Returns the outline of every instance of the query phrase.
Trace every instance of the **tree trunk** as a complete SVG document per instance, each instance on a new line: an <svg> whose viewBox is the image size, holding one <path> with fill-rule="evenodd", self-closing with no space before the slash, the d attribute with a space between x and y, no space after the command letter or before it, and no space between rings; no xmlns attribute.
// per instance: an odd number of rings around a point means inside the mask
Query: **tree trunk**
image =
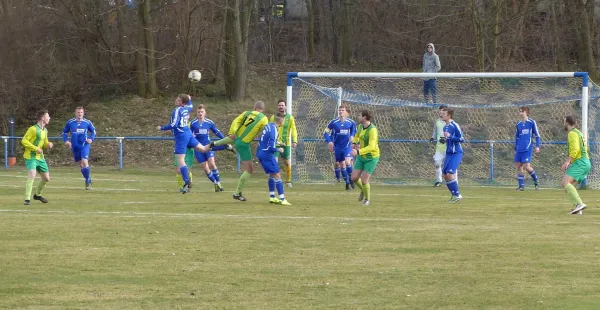
<svg viewBox="0 0 600 310"><path fill-rule="evenodd" d="M564 54L562 47L560 34L558 24L559 26L558 18L556 12L556 5L554 1L552 1L551 6L552 21L553 35L553 40L552 40L554 47L555 59L556 67L557 71L564 71L565 67L565 63Z"/></svg>
<svg viewBox="0 0 600 310"><path fill-rule="evenodd" d="M314 58L315 50L314 42L315 20L315 13L313 7L312 0L305 0L307 8L308 19L307 32L307 50L309 59L313 59Z"/></svg>
<svg viewBox="0 0 600 310"><path fill-rule="evenodd" d="M231 99L233 91L234 80L235 72L235 52L234 48L235 42L234 35L234 24L238 20L234 20L234 16L233 9L230 5L234 5L234 0L226 0L226 8L227 12L225 20L225 35L223 55L224 55L224 81L225 91L228 97Z"/></svg>
<svg viewBox="0 0 600 310"><path fill-rule="evenodd" d="M342 0L342 17L343 17L341 29L341 63L345 65L350 65L350 55L351 57L350 44L351 41L350 36L350 24L349 9L348 5L347 0Z"/></svg>
<svg viewBox="0 0 600 310"><path fill-rule="evenodd" d="M123 15L124 0L116 0L117 8L117 13L118 45L118 53L119 53L118 57L120 66L122 70L128 67L126 54L125 39L125 19Z"/></svg>
<svg viewBox="0 0 600 310"><path fill-rule="evenodd" d="M147 68L146 73L146 80L147 88L146 97L154 97L158 93L158 89L156 79L155 53L153 35L151 27L150 8L150 0L145 0L140 6L140 12L142 16L144 37L145 41L145 63Z"/></svg>
<svg viewBox="0 0 600 310"><path fill-rule="evenodd" d="M503 4L504 0L493 0L493 4L492 11L494 17L494 21L492 29L493 33L492 34L492 46L490 51L492 60L491 67L491 71L494 72L496 71L499 57L499 43L498 43L500 35L499 29L501 8Z"/></svg>
<svg viewBox="0 0 600 310"><path fill-rule="evenodd" d="M330 27L332 35L332 50L333 62L337 64L338 63L339 63L338 40L338 32L336 20L336 15L334 3L334 0L329 0L329 12L331 17L330 22L331 20L331 27Z"/></svg>
<svg viewBox="0 0 600 310"><path fill-rule="evenodd" d="M471 18L473 29L474 27L477 61L477 67L478 71L483 72L485 69L485 39L483 35L483 26L478 7L477 8L476 0L470 0Z"/></svg>
<svg viewBox="0 0 600 310"><path fill-rule="evenodd" d="M595 65L595 61L592 47L594 43L591 33L589 20L590 18L588 12L587 7L583 7L581 11L581 17L579 20L580 22L581 32L580 49L584 54L583 58L585 59L583 66L584 70L588 72L593 81L598 81L598 73ZM594 0L587 0L588 4Z"/></svg>
<svg viewBox="0 0 600 310"><path fill-rule="evenodd" d="M220 31L218 45L218 51L216 54L217 59L216 64L215 76L214 83L217 83L222 80L225 80L223 74L224 61L226 57L225 49L227 38L228 37L226 33L228 29L227 26L228 19L228 15L227 2L225 6L224 16L222 24Z"/></svg>

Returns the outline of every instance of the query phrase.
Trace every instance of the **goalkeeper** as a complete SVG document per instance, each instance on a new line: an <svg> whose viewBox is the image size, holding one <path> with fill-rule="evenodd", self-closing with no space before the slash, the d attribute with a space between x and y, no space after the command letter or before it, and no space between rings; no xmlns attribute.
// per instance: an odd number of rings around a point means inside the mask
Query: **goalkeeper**
<svg viewBox="0 0 600 310"><path fill-rule="evenodd" d="M445 140L441 141L439 140L444 137L444 130L445 122L441 118L439 112L443 109L448 107L445 105L440 105L438 113L438 117L434 124L434 127L432 137L430 138L430 142L436 142L435 153L433 157L435 169L436 180L433 186L436 187L440 187L442 184L442 167L446 151Z"/></svg>

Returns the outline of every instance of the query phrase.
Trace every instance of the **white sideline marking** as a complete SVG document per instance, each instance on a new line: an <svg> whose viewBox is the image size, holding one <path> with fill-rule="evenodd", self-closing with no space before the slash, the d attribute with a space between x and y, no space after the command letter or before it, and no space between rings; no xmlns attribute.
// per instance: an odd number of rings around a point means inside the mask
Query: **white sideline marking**
<svg viewBox="0 0 600 310"><path fill-rule="evenodd" d="M92 187L92 188L91 192L96 191L124 191L147 192L167 192L170 190L166 189L161 190L157 189L150 189L128 188L108 188L96 187ZM52 186L52 188L63 189L71 189L80 190L84 189L83 186L75 187L56 186ZM21 185L12 185L2 184L0 187L17 188L23 188L23 186ZM175 187L170 191L176 192L176 191Z"/></svg>
<svg viewBox="0 0 600 310"><path fill-rule="evenodd" d="M130 179L109 179L97 178L93 178L93 181L99 180L102 181L106 181L127 182L141 182L146 180ZM51 178L54 180L83 180L82 176L76 177L56 177L52 176ZM27 175L16 175L0 174L0 177L24 178L27 178ZM154 180L151 182L172 182L174 181L160 180Z"/></svg>

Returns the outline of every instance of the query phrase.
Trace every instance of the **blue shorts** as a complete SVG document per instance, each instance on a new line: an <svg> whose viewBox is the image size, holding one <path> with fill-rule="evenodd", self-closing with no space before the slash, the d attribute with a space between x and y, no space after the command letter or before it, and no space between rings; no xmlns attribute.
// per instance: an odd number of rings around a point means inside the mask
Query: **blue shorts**
<svg viewBox="0 0 600 310"><path fill-rule="evenodd" d="M273 155L264 155L260 156L257 156L258 159L266 174L275 174L280 172L279 166L277 162L276 157Z"/></svg>
<svg viewBox="0 0 600 310"><path fill-rule="evenodd" d="M185 133L176 134L174 137L175 139L174 154L186 154L187 147L188 148L194 148L198 145L200 144L197 139L193 136L191 132L183 132Z"/></svg>
<svg viewBox="0 0 600 310"><path fill-rule="evenodd" d="M455 174L457 171L459 166L462 161L463 153L447 154L449 153L447 153L444 160L444 163L442 171L443 174Z"/></svg>
<svg viewBox="0 0 600 310"><path fill-rule="evenodd" d="M208 159L214 157L214 151L210 151L206 153L198 152L200 151L195 151L195 157L198 163L202 163L208 161Z"/></svg>
<svg viewBox="0 0 600 310"><path fill-rule="evenodd" d="M344 149L334 149L335 161L336 162L341 162L345 161L346 158L351 157L351 147L348 147Z"/></svg>
<svg viewBox="0 0 600 310"><path fill-rule="evenodd" d="M86 144L80 147L73 147L71 148L75 162L78 162L83 159L88 160L89 158L90 149L90 145L86 143Z"/></svg>
<svg viewBox="0 0 600 310"><path fill-rule="evenodd" d="M530 163L532 160L533 148L531 148L527 151L523 152L517 152L515 153L514 162L517 163Z"/></svg>

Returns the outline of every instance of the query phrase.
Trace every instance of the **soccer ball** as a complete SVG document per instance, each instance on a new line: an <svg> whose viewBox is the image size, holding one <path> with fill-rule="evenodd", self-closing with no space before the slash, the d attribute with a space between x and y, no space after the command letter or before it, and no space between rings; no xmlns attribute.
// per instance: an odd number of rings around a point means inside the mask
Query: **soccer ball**
<svg viewBox="0 0 600 310"><path fill-rule="evenodd" d="M201 79L201 75L200 71L196 70L193 70L189 72L188 77L189 81L192 82L199 82Z"/></svg>

